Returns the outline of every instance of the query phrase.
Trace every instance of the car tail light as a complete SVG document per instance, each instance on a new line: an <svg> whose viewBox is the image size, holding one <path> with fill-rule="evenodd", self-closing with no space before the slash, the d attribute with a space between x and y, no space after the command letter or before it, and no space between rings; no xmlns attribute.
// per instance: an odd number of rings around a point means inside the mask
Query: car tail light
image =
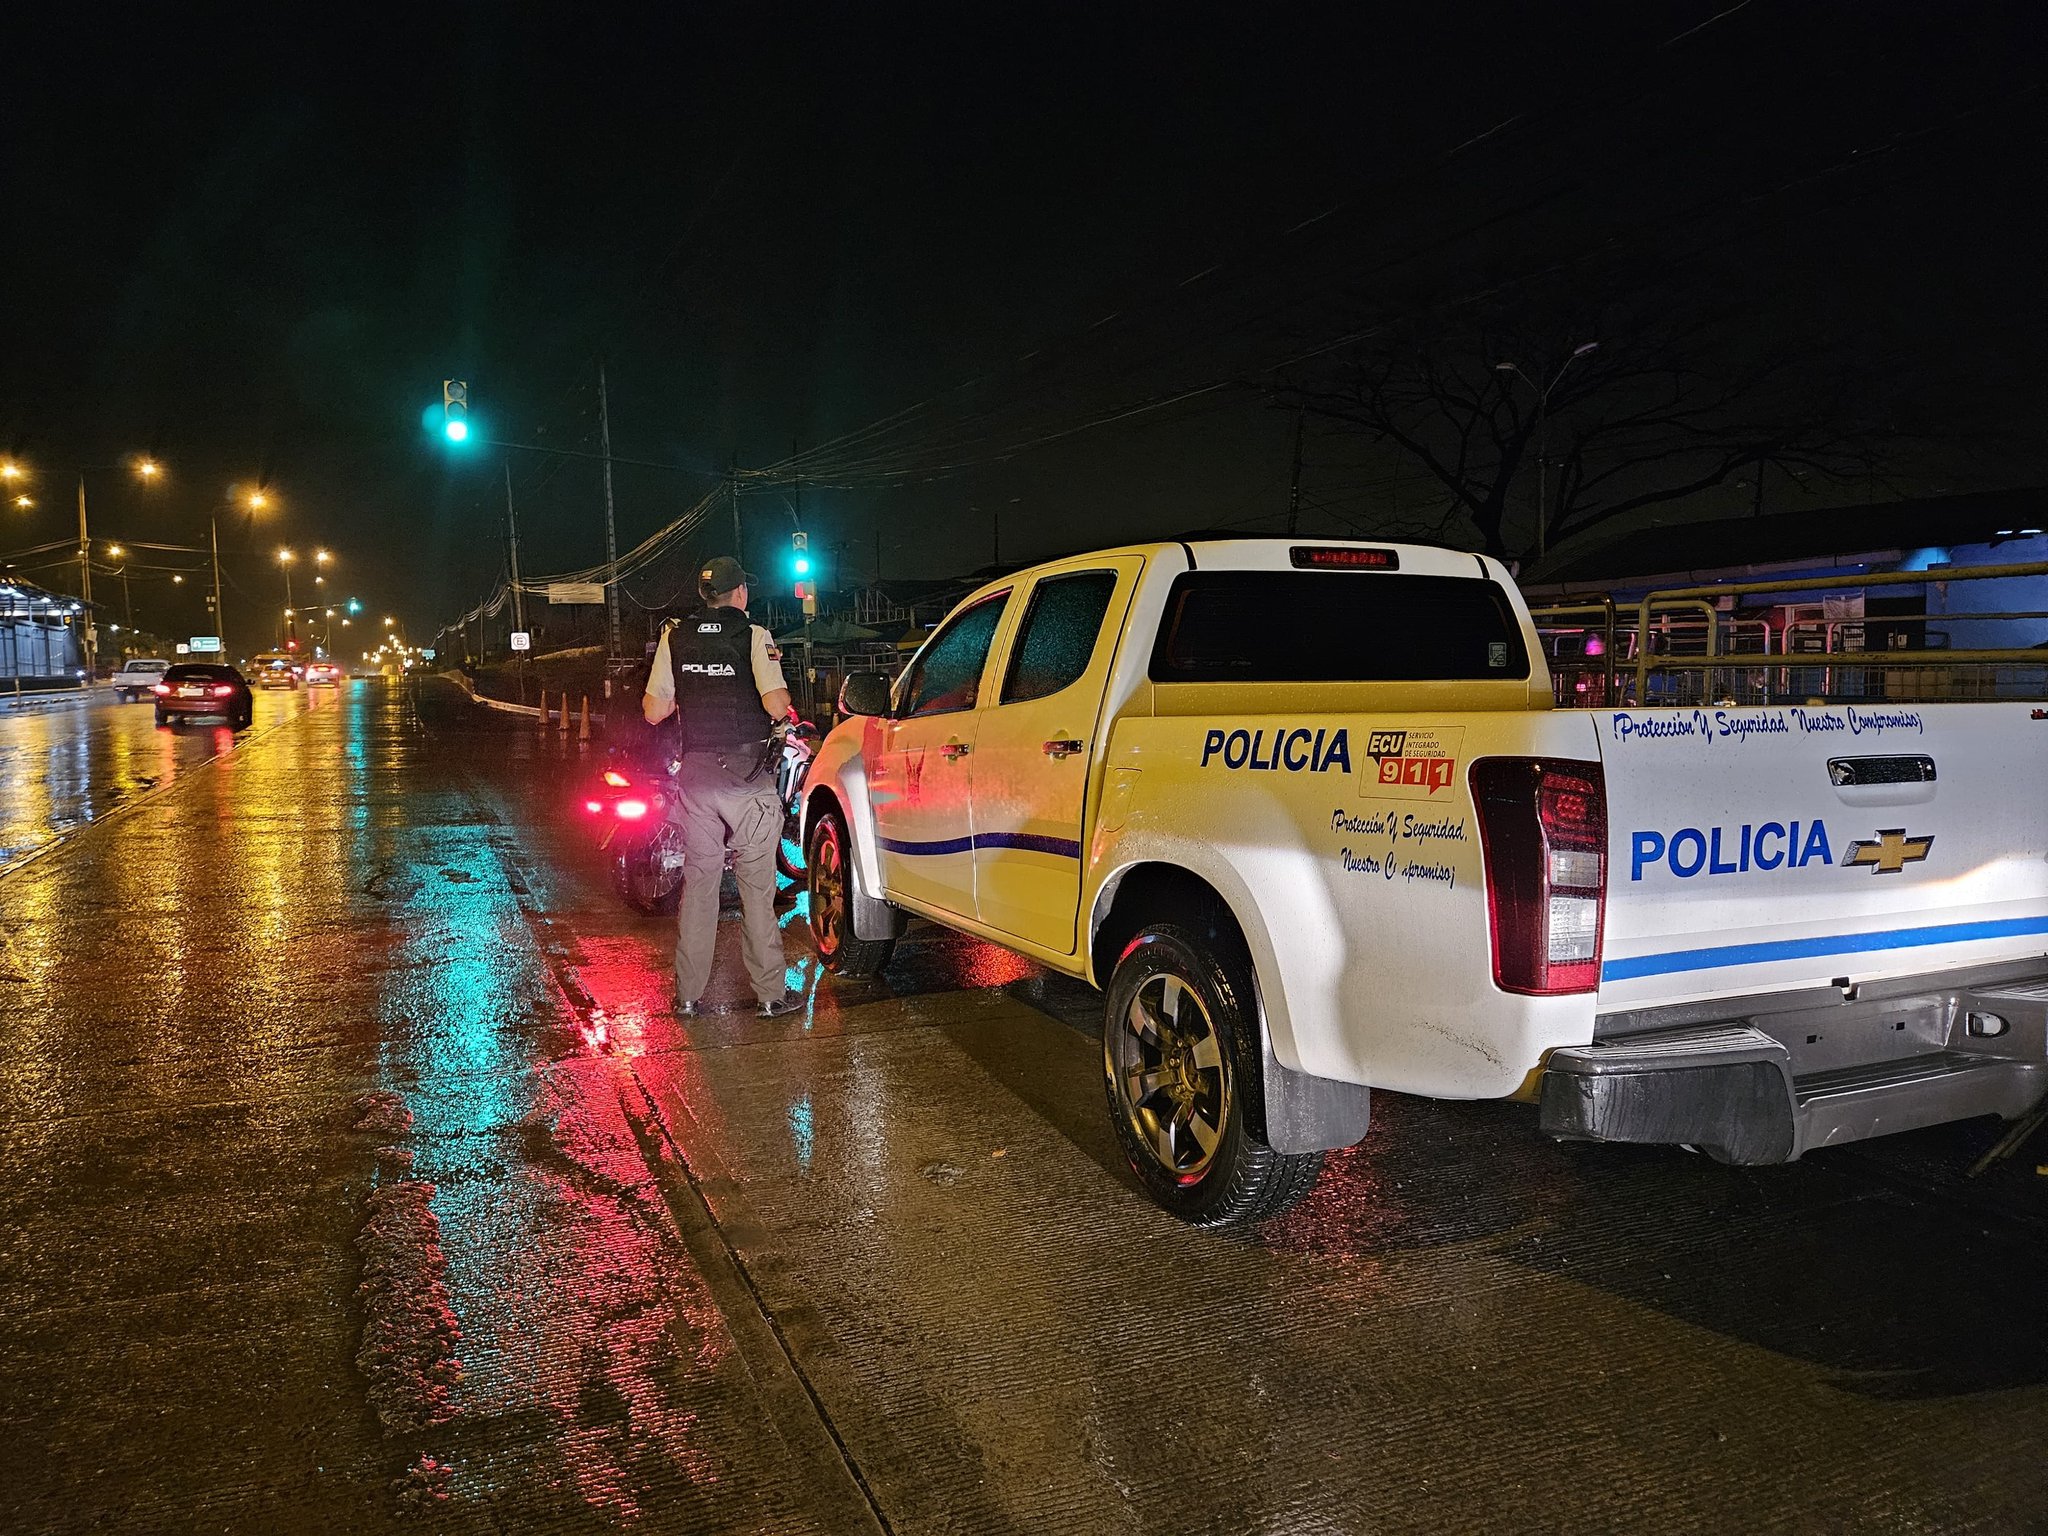
<svg viewBox="0 0 2048 1536"><path fill-rule="evenodd" d="M623 788L630 787L631 781L627 776L615 770L607 769L603 775L603 781L609 786L616 788Z"/></svg>
<svg viewBox="0 0 2048 1536"><path fill-rule="evenodd" d="M1592 991L1598 986L1604 913L1607 830L1603 772L1598 763L1559 759L1491 758L1474 763L1471 777L1484 854L1495 985L1508 992L1551 995Z"/></svg>
<svg viewBox="0 0 2048 1536"><path fill-rule="evenodd" d="M214 696L220 698L231 697L235 691L232 685L221 684L213 687L211 691Z"/></svg>
<svg viewBox="0 0 2048 1536"><path fill-rule="evenodd" d="M619 818L627 820L639 820L646 816L650 808L648 802L642 799L629 798L618 801L614 807L614 812Z"/></svg>
<svg viewBox="0 0 2048 1536"><path fill-rule="evenodd" d="M167 695L171 693L171 688L168 684L162 683L158 683L151 686L151 691L156 694L161 695Z"/></svg>

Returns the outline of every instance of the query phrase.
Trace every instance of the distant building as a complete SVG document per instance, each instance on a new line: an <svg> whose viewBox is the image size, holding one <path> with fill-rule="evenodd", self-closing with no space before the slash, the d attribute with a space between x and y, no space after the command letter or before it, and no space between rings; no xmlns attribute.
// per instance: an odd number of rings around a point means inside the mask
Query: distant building
<svg viewBox="0 0 2048 1536"><path fill-rule="evenodd" d="M52 592L24 579L0 576L0 685L12 691L17 685L46 686L51 683L77 681L84 665L80 644L80 604L77 598Z"/></svg>

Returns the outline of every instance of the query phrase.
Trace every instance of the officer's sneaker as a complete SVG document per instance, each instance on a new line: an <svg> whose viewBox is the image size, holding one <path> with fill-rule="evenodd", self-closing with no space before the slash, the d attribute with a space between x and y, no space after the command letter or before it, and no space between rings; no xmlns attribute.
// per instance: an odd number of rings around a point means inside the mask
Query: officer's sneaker
<svg viewBox="0 0 2048 1536"><path fill-rule="evenodd" d="M797 1011L802 1007L802 998L794 993L786 992L777 999L761 1002L758 1009L758 1016L765 1019L781 1016Z"/></svg>

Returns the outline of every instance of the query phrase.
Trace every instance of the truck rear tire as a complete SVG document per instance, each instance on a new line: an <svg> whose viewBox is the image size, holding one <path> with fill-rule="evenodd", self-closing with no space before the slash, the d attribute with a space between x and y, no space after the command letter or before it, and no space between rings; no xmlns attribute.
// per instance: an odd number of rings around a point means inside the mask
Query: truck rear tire
<svg viewBox="0 0 2048 1536"><path fill-rule="evenodd" d="M1247 1096L1258 1092L1259 1039L1249 960L1177 923L1155 922L1139 930L1115 967L1107 993L1102 1047L1105 1089L1114 1129L1133 1170L1154 1200L1175 1216L1201 1227L1247 1224L1278 1215L1306 1194L1320 1173L1323 1153L1281 1154L1252 1134L1245 1108Z"/></svg>
<svg viewBox="0 0 2048 1536"><path fill-rule="evenodd" d="M895 939L865 940L855 935L852 924L854 893L850 843L842 816L835 810L825 810L813 824L806 852L809 922L813 943L823 966L834 975L854 979L872 978L888 964L893 952Z"/></svg>

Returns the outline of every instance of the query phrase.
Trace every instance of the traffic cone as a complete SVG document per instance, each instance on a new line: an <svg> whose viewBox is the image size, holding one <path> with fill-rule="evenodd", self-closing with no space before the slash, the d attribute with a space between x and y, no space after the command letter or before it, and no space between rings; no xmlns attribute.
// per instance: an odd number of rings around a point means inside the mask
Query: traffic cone
<svg viewBox="0 0 2048 1536"><path fill-rule="evenodd" d="M544 687L540 690L539 701L539 728L543 733L548 729L549 721L548 703L546 691Z"/></svg>
<svg viewBox="0 0 2048 1536"><path fill-rule="evenodd" d="M591 740L589 699L587 694L581 697L577 736L579 743L586 743Z"/></svg>

